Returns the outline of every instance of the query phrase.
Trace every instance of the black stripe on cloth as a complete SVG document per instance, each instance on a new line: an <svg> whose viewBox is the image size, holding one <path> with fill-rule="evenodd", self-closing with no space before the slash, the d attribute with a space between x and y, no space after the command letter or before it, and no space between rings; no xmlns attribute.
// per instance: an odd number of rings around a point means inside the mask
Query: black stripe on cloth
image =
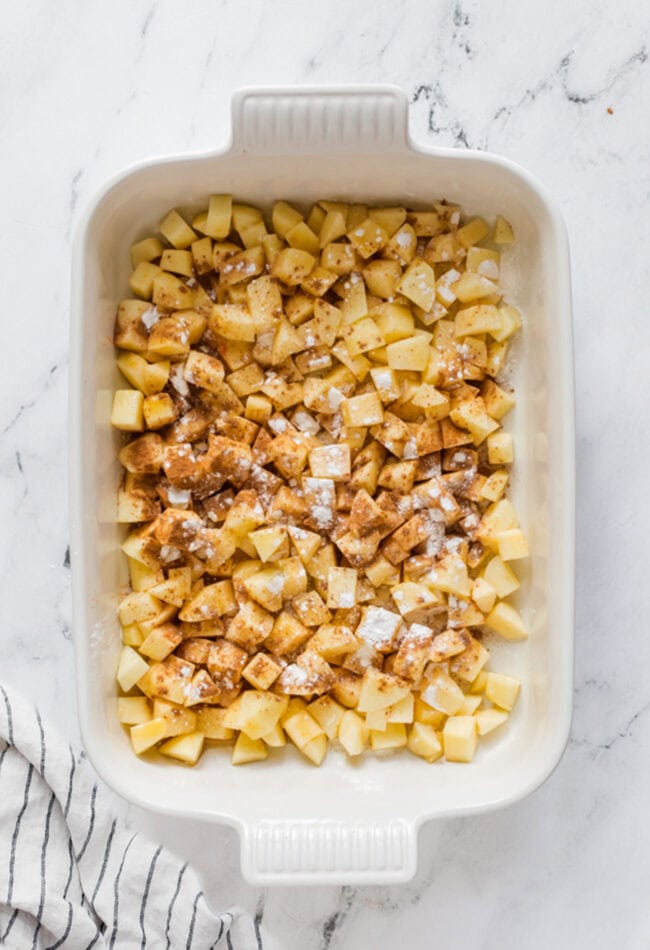
<svg viewBox="0 0 650 950"><path fill-rule="evenodd" d="M186 946L186 950L190 950L192 943L197 911L198 901L203 897L203 893L201 890L196 896L193 905L192 915L189 930Z"/></svg>
<svg viewBox="0 0 650 950"><path fill-rule="evenodd" d="M8 743L6 743L5 746L0 753L0 769L1 769L4 758L7 752L12 746Z"/></svg>
<svg viewBox="0 0 650 950"><path fill-rule="evenodd" d="M142 897L139 920L142 935L141 946L141 950L144 950L146 943L146 936L144 924L145 911L150 889L151 883L158 858L162 850L162 846L159 846L153 856L147 876L143 895Z"/></svg>
<svg viewBox="0 0 650 950"><path fill-rule="evenodd" d="M178 876L176 888L168 910L165 933L166 941L166 946L165 950L170 950L171 946L169 934L173 910L177 898L180 891L181 883L184 874L188 866L187 861L181 868Z"/></svg>
<svg viewBox="0 0 650 950"><path fill-rule="evenodd" d="M7 714L8 732L8 739L10 744L14 746L13 722L12 709L6 692L4 687L0 686L0 690L3 695Z"/></svg>
<svg viewBox="0 0 650 950"><path fill-rule="evenodd" d="M13 891L15 862L17 842L23 817L28 806L29 794L33 773L33 767L30 763L25 787L23 804L18 815L12 838L9 872L9 879L7 897L7 904L11 906ZM18 912L16 908L11 918L4 933L0 939L0 944L5 943L7 938L13 927Z"/></svg>
<svg viewBox="0 0 650 950"><path fill-rule="evenodd" d="M211 950L219 943L223 934L224 926L224 917L229 917L230 919L229 928L232 924L234 919L232 913L228 912L220 916L220 930L217 939L210 949Z"/></svg>
<svg viewBox="0 0 650 950"><path fill-rule="evenodd" d="M90 810L90 819L89 826L86 838L78 854L76 855L76 859L79 864L86 850L93 832L95 823L95 805L97 793L97 785L94 785L91 793Z"/></svg>
<svg viewBox="0 0 650 950"><path fill-rule="evenodd" d="M263 945L260 927L264 911L264 898L261 896L258 902L253 920L254 930L257 946L257 950L263 950Z"/></svg>
<svg viewBox="0 0 650 950"><path fill-rule="evenodd" d="M43 844L41 850L40 873L40 894L39 905L36 920L36 925L32 945L32 950L38 946L37 940L41 927L41 923L45 900L46 886L46 857L50 831L50 823L53 807L56 797L52 792L46 816Z"/></svg>
<svg viewBox="0 0 650 950"><path fill-rule="evenodd" d="M41 752L39 768L39 772L45 779L45 764L46 752L44 732L41 717L38 709L35 709L35 713L40 734Z"/></svg>
<svg viewBox="0 0 650 950"><path fill-rule="evenodd" d="M56 950L64 944L71 930L73 917L73 909L71 901L65 901L68 905L68 918L66 928L61 938L55 943L49 946L44 950Z"/></svg>
<svg viewBox="0 0 650 950"><path fill-rule="evenodd" d="M228 931L226 935L226 939L228 950L233 950L233 946L230 931Z"/></svg>
<svg viewBox="0 0 650 950"><path fill-rule="evenodd" d="M64 891L63 897L66 899L72 879L74 868L74 860L73 845L71 837L68 840L69 869L68 877Z"/></svg>
<svg viewBox="0 0 650 950"><path fill-rule="evenodd" d="M70 752L72 765L69 773L68 788L65 806L64 807L64 817L67 819L70 806L73 786L73 780L76 769L76 759L72 748L70 745L69 750Z"/></svg>
<svg viewBox="0 0 650 950"><path fill-rule="evenodd" d="M18 909L14 909L13 913L9 921L6 929L4 933L0 939L0 944L4 945L12 929L18 914Z"/></svg>
<svg viewBox="0 0 650 950"><path fill-rule="evenodd" d="M92 906L93 906L105 874L116 827L117 819L114 819L108 836L102 863L97 881L90 902Z"/></svg>
<svg viewBox="0 0 650 950"><path fill-rule="evenodd" d="M87 946L84 950L91 950L91 949L97 942L101 935L102 934L98 931L94 938L92 940Z"/></svg>
<svg viewBox="0 0 650 950"><path fill-rule="evenodd" d="M28 806L29 794L34 770L31 764L29 766L24 792L23 804L17 818L12 838L10 859L7 904L11 905L13 891L15 862L17 842L20 830L22 819Z"/></svg>
<svg viewBox="0 0 650 950"><path fill-rule="evenodd" d="M63 894L63 898L68 905L68 918L65 931L60 939L55 943L49 946L46 950L55 950L64 944L71 929L73 917L73 908L71 902L67 900L67 896L72 879L74 867L73 849L71 840L69 837L68 844L69 866L68 877Z"/></svg>
<svg viewBox="0 0 650 950"><path fill-rule="evenodd" d="M137 831L131 837L124 850L120 865L114 883L114 905L113 926L110 939L109 948L114 948L117 933L119 914L119 883L124 866L127 854L133 842L137 836Z"/></svg>
<svg viewBox="0 0 650 950"><path fill-rule="evenodd" d="M210 950L214 950L215 946L216 947L220 940L223 933L224 923L223 918L221 918L220 921L220 928L218 936L216 940L212 945L210 949Z"/></svg>

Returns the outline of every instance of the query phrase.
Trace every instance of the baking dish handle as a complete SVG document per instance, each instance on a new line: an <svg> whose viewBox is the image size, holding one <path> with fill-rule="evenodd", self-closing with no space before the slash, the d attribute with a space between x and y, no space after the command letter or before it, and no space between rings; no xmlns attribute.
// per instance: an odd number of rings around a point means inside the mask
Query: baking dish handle
<svg viewBox="0 0 650 950"><path fill-rule="evenodd" d="M417 864L417 831L414 824L397 819L384 822L349 822L326 820L287 821L283 820L262 820L243 828L241 847L242 873L246 880L256 885L337 884L387 884L408 881L414 876Z"/></svg>
<svg viewBox="0 0 650 950"><path fill-rule="evenodd" d="M398 87L389 85L350 87L308 87L244 88L235 93L232 103L233 151L261 154L308 153L332 151L345 152L399 151L405 149L408 133L408 106L405 93Z"/></svg>

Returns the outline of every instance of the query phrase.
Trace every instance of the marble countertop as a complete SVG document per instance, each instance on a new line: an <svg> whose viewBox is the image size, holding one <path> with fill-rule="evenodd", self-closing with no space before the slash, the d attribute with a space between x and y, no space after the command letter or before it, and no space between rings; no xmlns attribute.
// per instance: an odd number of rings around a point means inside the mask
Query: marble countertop
<svg viewBox="0 0 650 950"><path fill-rule="evenodd" d="M601 0L505 0L497 5L470 0L356 0L354 4L191 0L181 5L158 0L89 4L71 0L66 4L12 4L4 10L0 42L0 127L2 138L0 205L6 230L1 259L3 372L0 376L0 600L3 617L1 677L32 695L63 730L76 739L67 540L66 393L70 239L79 209L110 174L139 159L161 153L208 149L225 140L231 91L244 84L393 81L408 91L412 136L431 143L493 150L527 166L554 191L568 223L573 259L577 385L578 538L575 712L572 737L560 767L541 789L514 807L484 816L431 823L421 834L418 876L407 886L359 889L255 890L240 881L238 843L232 831L167 821L129 809L127 818L197 864L215 907L235 902L257 913L272 945L287 950L392 947L458 946L470 950L648 946L650 927L644 897L650 866L644 818L650 777L650 646L642 609L648 598L642 542L649 515L642 501L650 457L644 422L649 402L646 247L650 246L650 126L646 112L650 96L650 7L624 0L613 6Z"/></svg>

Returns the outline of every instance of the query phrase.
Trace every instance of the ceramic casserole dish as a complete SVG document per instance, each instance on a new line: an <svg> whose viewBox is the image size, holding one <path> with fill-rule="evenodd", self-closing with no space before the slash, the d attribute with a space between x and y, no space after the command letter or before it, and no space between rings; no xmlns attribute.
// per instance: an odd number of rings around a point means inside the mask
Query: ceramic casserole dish
<svg viewBox="0 0 650 950"><path fill-rule="evenodd" d="M71 355L71 500L74 621L80 727L87 751L100 776L126 799L168 815L229 824L240 831L243 876L253 883L391 883L411 879L417 866L417 828L429 819L483 812L514 802L537 788L556 766L567 740L571 718L574 576L574 406L569 258L565 229L557 209L533 177L509 161L490 154L417 145L408 138L406 97L399 89L381 86L242 90L233 99L232 141L218 152L162 158L136 166L109 182L95 199L79 226L74 247ZM510 371L518 402L510 422L518 452L511 493L533 554L516 601L532 633L526 643L491 645L501 670L522 678L522 694L507 731L482 745L472 765L428 764L411 755L367 756L357 763L332 753L318 769L290 749L254 766L233 769L227 755L206 754L194 769L136 757L116 716L115 672L121 643L115 607L126 586L127 566L119 546L126 528L115 523L119 435L109 427L111 396L119 381L112 340L116 305L128 286L130 244L151 232L169 207L193 212L206 205L208 194L225 192L266 208L279 197L304 206L319 198L424 206L443 197L489 219L499 212L512 222L518 241L504 256L501 280L508 298L523 311L524 327L513 349Z"/></svg>

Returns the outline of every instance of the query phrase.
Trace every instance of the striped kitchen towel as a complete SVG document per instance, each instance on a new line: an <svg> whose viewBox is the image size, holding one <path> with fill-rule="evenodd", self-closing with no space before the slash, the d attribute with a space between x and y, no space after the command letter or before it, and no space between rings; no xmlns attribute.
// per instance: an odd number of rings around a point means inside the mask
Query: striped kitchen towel
<svg viewBox="0 0 650 950"><path fill-rule="evenodd" d="M235 911L218 915L209 908L194 870L145 838L127 831L112 814L88 765L53 728L43 722L37 709L9 687L0 686L0 945L18 950L114 948L133 948L207 950L213 946L243 950L262 947L259 929L249 915Z"/></svg>

